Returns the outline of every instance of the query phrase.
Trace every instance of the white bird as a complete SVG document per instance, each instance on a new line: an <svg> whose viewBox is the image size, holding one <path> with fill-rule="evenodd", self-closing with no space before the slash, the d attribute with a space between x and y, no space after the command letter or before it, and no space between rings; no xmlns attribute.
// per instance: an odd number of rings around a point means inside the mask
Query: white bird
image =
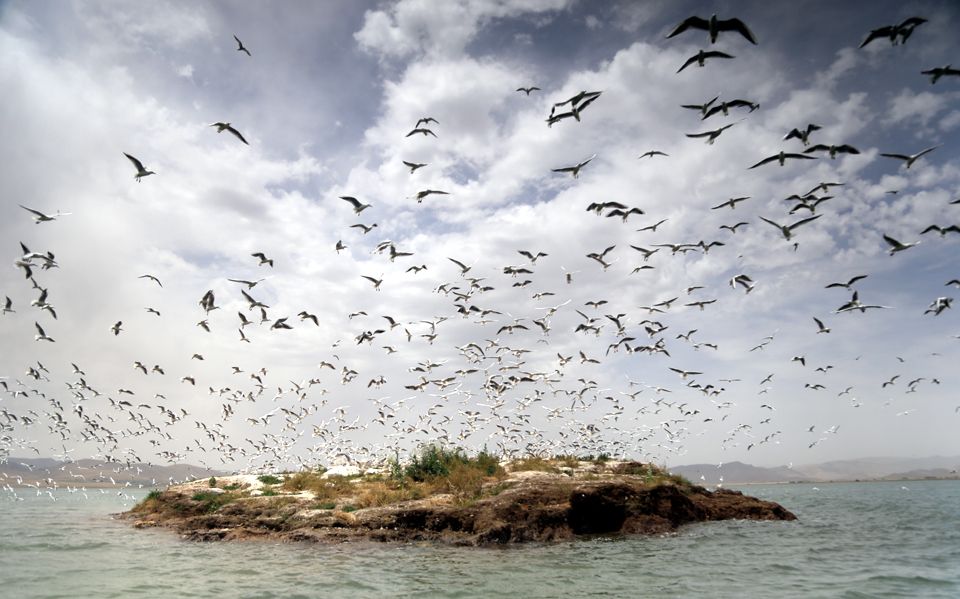
<svg viewBox="0 0 960 599"><path fill-rule="evenodd" d="M890 245L890 255L906 250L921 243L920 241L909 243L903 243L885 234L883 236L884 241Z"/></svg>
<svg viewBox="0 0 960 599"><path fill-rule="evenodd" d="M371 204L364 204L360 202L357 198L350 196L340 196L340 199L349 202L353 207L355 213L360 214L364 210L372 206Z"/></svg>
<svg viewBox="0 0 960 599"><path fill-rule="evenodd" d="M229 132L238 138L242 142L247 145L250 145L239 131L232 127L230 123L218 122L210 125L212 127L217 127L217 132L221 133L225 130Z"/></svg>
<svg viewBox="0 0 960 599"><path fill-rule="evenodd" d="M58 216L69 215L72 213L63 213L59 211L53 215L48 215L33 209L27 207L22 205L18 205L23 209L29 212L34 215L34 220L36 224L43 222L47 222L55 220Z"/></svg>
<svg viewBox="0 0 960 599"><path fill-rule="evenodd" d="M818 215L809 217L788 225L781 225L773 221L761 216L758 218L778 228L784 236L787 241L791 239L793 230L804 224L808 223L821 217L823 215Z"/></svg>
<svg viewBox="0 0 960 599"><path fill-rule="evenodd" d="M573 178L578 178L580 170L595 158L596 154L594 154L587 159L573 166L552 169L552 172L564 173L568 173L572 174Z"/></svg>
<svg viewBox="0 0 960 599"><path fill-rule="evenodd" d="M908 155L892 153L880 153L881 156L899 159L905 161L905 166L908 170L916 160L930 152L940 147L941 144L923 150L913 155Z"/></svg>
<svg viewBox="0 0 960 599"><path fill-rule="evenodd" d="M124 154L131 162L137 170L137 174L135 175L135 179L138 183L142 177L150 175L157 174L153 171L146 170L140 160L131 155L124 152Z"/></svg>
<svg viewBox="0 0 960 599"><path fill-rule="evenodd" d="M47 335L44 330L39 323L35 323L35 327L38 333L35 337L35 340L39 341L43 340L44 341L54 342L55 340Z"/></svg>

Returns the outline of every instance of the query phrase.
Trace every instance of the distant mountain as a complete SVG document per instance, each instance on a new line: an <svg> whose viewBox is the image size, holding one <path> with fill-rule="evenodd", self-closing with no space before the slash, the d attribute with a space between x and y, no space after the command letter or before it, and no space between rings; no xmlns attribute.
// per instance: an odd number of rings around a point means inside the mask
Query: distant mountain
<svg viewBox="0 0 960 599"><path fill-rule="evenodd" d="M681 475L695 483L707 485L774 482L881 480L936 478L955 478L960 470L960 456L933 456L924 458L903 458L877 457L834 461L790 467L778 467L770 468L754 466L737 461L723 464L718 468L716 464L698 464L674 466L668 469L673 473Z"/></svg>
<svg viewBox="0 0 960 599"><path fill-rule="evenodd" d="M135 486L167 485L171 480L178 481L224 475L225 472L213 470L205 467L186 464L177 464L166 466L147 464L135 464L128 468L125 464L88 459L64 462L48 458L27 458L9 457L6 463L0 463L0 484L7 483L17 486L17 476L24 483L36 483L50 479L62 485L86 486L109 485L116 484L123 485L128 482Z"/></svg>

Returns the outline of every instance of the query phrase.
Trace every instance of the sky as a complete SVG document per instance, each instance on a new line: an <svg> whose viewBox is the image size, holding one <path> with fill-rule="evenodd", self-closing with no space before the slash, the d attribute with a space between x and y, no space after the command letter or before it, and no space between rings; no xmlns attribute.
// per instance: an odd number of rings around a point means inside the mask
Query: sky
<svg viewBox="0 0 960 599"><path fill-rule="evenodd" d="M673 465L741 461L767 466L872 456L958 455L960 326L949 299L958 292L960 233L922 230L960 224L960 77L920 74L958 58L960 10L952 2L590 2L571 0L398 1L249 3L5 2L0 7L1 145L0 296L12 304L0 317L0 455L202 464L224 469L263 469L395 457L431 441L506 454L609 454ZM667 38L685 18L741 18L758 41L724 30L715 41L696 27ZM925 18L901 44L882 36L859 49L871 31L911 17ZM601 92L575 116L547 123L581 92ZM706 117L695 107L713 99L743 102ZM750 166L783 151L815 158ZM724 52L723 56L679 70L699 50ZM859 153L806 152L818 144L852 146ZM139 180L127 152L154 173ZM610 201L638 209L625 217L611 213ZM806 143L785 134L816 124ZM935 147L911 164L881 154L911 155ZM867 309L839 311L856 293ZM914 246L894 254L884 235ZM694 135L725 127L711 145ZM229 122L248 143L212 125ZM786 238L778 227L809 218ZM38 224L26 207L57 218ZM343 195L371 205L357 213ZM849 288L825 288L866 274ZM564 169L589 160L574 177Z"/></svg>

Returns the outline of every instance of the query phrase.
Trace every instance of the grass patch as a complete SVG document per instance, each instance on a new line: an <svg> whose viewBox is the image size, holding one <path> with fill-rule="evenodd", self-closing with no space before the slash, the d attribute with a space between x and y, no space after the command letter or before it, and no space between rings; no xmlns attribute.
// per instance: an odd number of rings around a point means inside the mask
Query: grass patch
<svg viewBox="0 0 960 599"><path fill-rule="evenodd" d="M551 473L560 473L558 466L552 461L539 457L530 457L524 458L511 462L510 466L510 470L514 472L523 471L541 471Z"/></svg>
<svg viewBox="0 0 960 599"><path fill-rule="evenodd" d="M359 509L357 506L351 505L344 505L341 511L346 512L348 513L353 512Z"/></svg>
<svg viewBox="0 0 960 599"><path fill-rule="evenodd" d="M261 492L261 496L267 497L276 496L278 495L278 493L275 489L271 488L263 488Z"/></svg>
<svg viewBox="0 0 960 599"><path fill-rule="evenodd" d="M225 505L232 503L238 499L237 495L230 493L215 493L207 491L197 491L191 498L194 501L201 502L200 511L208 513L215 512Z"/></svg>
<svg viewBox="0 0 960 599"><path fill-rule="evenodd" d="M268 475L262 475L257 478L262 483L266 485L272 485L284 483L283 479L276 476L267 474Z"/></svg>
<svg viewBox="0 0 960 599"><path fill-rule="evenodd" d="M328 510L332 510L336 508L336 502L324 502L315 505L312 509Z"/></svg>

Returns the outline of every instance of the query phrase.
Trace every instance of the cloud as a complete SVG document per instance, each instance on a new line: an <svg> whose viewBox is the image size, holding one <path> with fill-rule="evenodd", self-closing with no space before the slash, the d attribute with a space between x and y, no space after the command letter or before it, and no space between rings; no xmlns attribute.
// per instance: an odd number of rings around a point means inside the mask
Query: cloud
<svg viewBox="0 0 960 599"><path fill-rule="evenodd" d="M389 10L371 10L366 12L363 26L354 36L363 50L380 54L386 57L404 57L420 52L444 56L461 54L465 48L473 39L481 27L493 20L524 15L533 15L560 10L569 4L568 0L485 0L470 2L459 0L437 4L421 0L403 0L393 5Z"/></svg>

